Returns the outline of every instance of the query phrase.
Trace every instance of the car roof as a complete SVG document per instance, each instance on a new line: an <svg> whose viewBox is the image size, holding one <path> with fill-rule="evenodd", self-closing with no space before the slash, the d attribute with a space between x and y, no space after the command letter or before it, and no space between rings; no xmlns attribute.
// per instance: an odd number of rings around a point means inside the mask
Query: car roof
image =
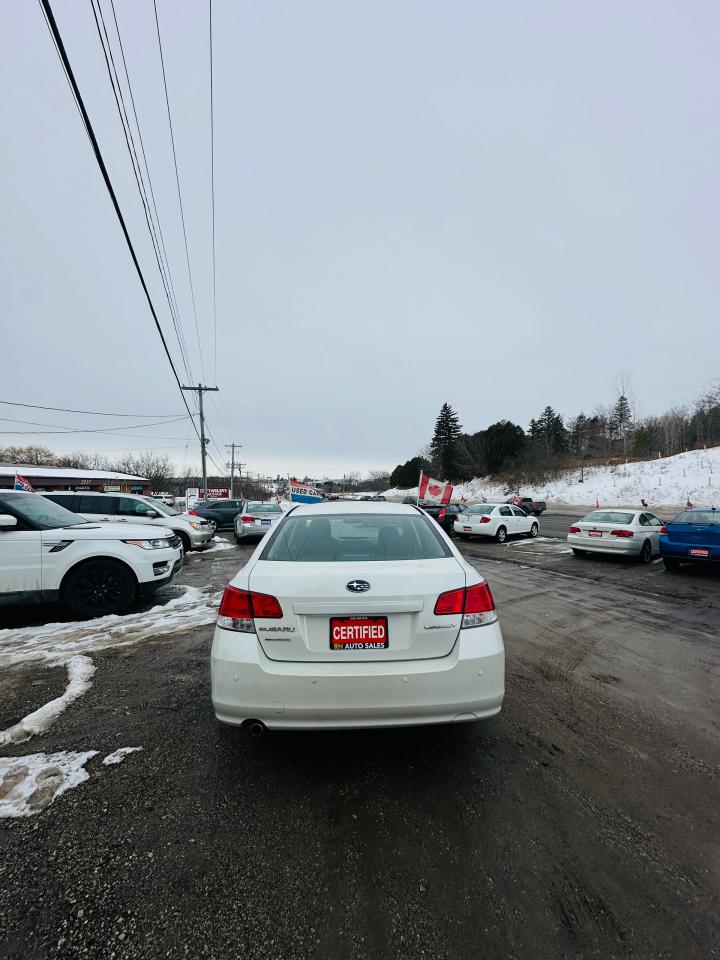
<svg viewBox="0 0 720 960"><path fill-rule="evenodd" d="M328 516L351 513L358 514L369 514L412 515L417 514L417 508L410 504L395 503L386 501L347 501L343 502L328 502L313 504L300 504L291 511L293 515L308 516L323 515Z"/></svg>

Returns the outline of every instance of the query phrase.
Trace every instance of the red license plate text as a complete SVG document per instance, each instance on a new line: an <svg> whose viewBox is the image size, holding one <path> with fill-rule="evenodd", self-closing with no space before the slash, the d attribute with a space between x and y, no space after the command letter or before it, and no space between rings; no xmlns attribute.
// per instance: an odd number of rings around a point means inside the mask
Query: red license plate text
<svg viewBox="0 0 720 960"><path fill-rule="evenodd" d="M600 531L590 530L592 531L588 531L588 535L591 537L602 537L602 532Z"/></svg>
<svg viewBox="0 0 720 960"><path fill-rule="evenodd" d="M703 548L690 548L689 553L690 556L704 557L706 558L710 556L710 552L709 549Z"/></svg>
<svg viewBox="0 0 720 960"><path fill-rule="evenodd" d="M330 650L359 650L386 649L389 645L387 617L364 617L354 617L330 618Z"/></svg>

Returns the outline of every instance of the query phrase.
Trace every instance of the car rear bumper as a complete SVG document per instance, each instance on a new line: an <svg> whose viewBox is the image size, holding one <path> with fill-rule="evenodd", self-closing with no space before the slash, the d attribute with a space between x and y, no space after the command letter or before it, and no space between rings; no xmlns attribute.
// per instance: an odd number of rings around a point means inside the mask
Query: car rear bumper
<svg viewBox="0 0 720 960"><path fill-rule="evenodd" d="M661 538L660 541L660 552L661 556L673 559L696 562L720 562L720 548L709 544L705 544L671 541ZM690 550L708 550L709 556L691 555Z"/></svg>
<svg viewBox="0 0 720 960"><path fill-rule="evenodd" d="M478 536L495 537L498 525L493 523L485 524L465 524L460 521L454 521L454 533L464 534L468 536ZM469 526L471 529L464 529Z"/></svg>
<svg viewBox="0 0 720 960"><path fill-rule="evenodd" d="M263 537L273 529L273 525L267 526L260 526L248 524L235 524L235 533L237 538L241 539L245 538L249 539L255 537Z"/></svg>
<svg viewBox="0 0 720 960"><path fill-rule="evenodd" d="M446 657L430 660L379 662L290 662L270 660L262 651L256 636L216 628L212 649L211 666L212 699L217 719L227 724L238 725L255 718L271 729L335 729L404 726L481 719L494 716L500 711L504 694L504 648L501 630L497 623L461 631L453 651Z"/></svg>
<svg viewBox="0 0 720 960"><path fill-rule="evenodd" d="M596 538L584 537L568 533L567 542L569 547L583 551L613 554L623 556L637 556L641 551L644 540L638 537L624 539L616 538L612 539L608 537Z"/></svg>

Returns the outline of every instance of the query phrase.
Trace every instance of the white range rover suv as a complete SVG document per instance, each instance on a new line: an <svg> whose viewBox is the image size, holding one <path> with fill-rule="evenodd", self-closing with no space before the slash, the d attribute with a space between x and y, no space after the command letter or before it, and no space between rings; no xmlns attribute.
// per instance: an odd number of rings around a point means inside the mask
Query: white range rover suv
<svg viewBox="0 0 720 960"><path fill-rule="evenodd" d="M76 617L85 618L122 613L138 595L145 595L170 582L183 566L183 551L180 539L171 532L155 527L108 523L91 523L37 493L0 491L0 605L61 601Z"/></svg>

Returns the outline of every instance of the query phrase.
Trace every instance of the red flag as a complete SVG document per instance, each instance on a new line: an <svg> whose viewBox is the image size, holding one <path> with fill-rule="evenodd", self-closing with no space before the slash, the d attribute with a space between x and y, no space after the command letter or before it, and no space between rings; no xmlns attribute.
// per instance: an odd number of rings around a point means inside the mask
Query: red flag
<svg viewBox="0 0 720 960"><path fill-rule="evenodd" d="M418 499L423 500L429 500L443 504L447 504L451 501L454 488L452 484L446 483L432 478L428 475L421 473L419 488Z"/></svg>

